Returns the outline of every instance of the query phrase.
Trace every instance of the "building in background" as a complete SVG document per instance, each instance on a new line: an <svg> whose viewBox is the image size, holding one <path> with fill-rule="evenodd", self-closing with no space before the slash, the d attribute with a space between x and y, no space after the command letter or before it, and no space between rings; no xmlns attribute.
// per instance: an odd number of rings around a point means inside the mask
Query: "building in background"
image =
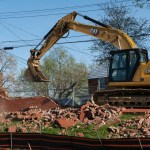
<svg viewBox="0 0 150 150"><path fill-rule="evenodd" d="M83 95L79 96L80 100L80 105L82 105L86 103L87 101L91 101L92 95L94 92L99 90L104 89L107 87L108 83L108 75L109 73L108 68L109 70L108 64L104 64L97 66L91 74L89 75L88 80L88 91L86 95Z"/></svg>
<svg viewBox="0 0 150 150"><path fill-rule="evenodd" d="M96 91L101 89L105 89L108 84L108 64L103 64L98 66L97 66L95 70L89 75L88 80L88 86L89 94L92 94Z"/></svg>

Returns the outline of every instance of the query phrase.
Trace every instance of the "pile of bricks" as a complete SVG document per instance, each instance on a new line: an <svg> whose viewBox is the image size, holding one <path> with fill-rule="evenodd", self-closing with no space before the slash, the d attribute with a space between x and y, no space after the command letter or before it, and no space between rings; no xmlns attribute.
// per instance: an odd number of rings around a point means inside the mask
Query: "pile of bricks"
<svg viewBox="0 0 150 150"><path fill-rule="evenodd" d="M0 107L2 107L0 114L0 128L0 132L6 130L7 132L11 132L28 133L26 132L34 133L41 132L43 128L50 127L52 124L54 127L58 127L62 129L60 134L67 134L66 132L68 128L76 125L81 124L85 125L94 124L93 132L100 128L103 125L108 125L109 134L108 138L121 138L138 137L138 136L142 137L146 137L150 136L150 114L148 113L141 117L134 118L129 120L123 121L120 120L119 116L124 112L125 108L111 106L108 104L99 106L90 102L88 102L80 108L61 108L54 100L44 97L39 97L35 98L30 98L22 99L8 100L1 98L0 101L1 102ZM77 137L78 136L84 137L83 133L76 133ZM114 124L118 124L118 126L111 126Z"/></svg>
<svg viewBox="0 0 150 150"><path fill-rule="evenodd" d="M75 125L79 123L86 124L93 124L93 123L97 125L96 128L97 128L104 124L112 122L122 113L122 109L116 107L112 107L108 105L99 106L90 102L86 102L88 103L84 105L80 108L69 108L61 109L60 107L54 108L48 110L44 110L40 108L36 107L30 107L21 111L18 111L1 113L0 118L0 123L4 124L3 128L8 125L8 132L22 132L20 133L29 132L39 132L44 128L50 126L51 123L55 126L66 129ZM13 121L17 122L17 121L21 122L21 123L13 125L12 122L15 122Z"/></svg>

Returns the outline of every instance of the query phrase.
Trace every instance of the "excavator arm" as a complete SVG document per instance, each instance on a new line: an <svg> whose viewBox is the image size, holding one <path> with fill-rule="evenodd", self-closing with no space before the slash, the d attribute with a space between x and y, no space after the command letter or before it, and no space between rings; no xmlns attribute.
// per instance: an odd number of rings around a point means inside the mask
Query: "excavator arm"
<svg viewBox="0 0 150 150"><path fill-rule="evenodd" d="M32 77L32 81L39 82L47 82L48 80L42 73L39 67L40 65L40 60L43 55L59 40L62 36L70 30L72 30L86 34L112 44L116 47L121 50L124 49L131 49L136 48L136 45L132 39L125 33L124 32L99 22L87 16L84 16L76 12L72 12L64 17L58 21L52 29L46 34L41 42L33 49L30 50L31 54L29 59L28 60L28 70L30 73ZM98 25L89 25L80 23L75 21L75 19L77 15L81 16L81 17L94 23ZM41 48L38 50L37 51L37 47L41 45L42 44L43 44Z"/></svg>

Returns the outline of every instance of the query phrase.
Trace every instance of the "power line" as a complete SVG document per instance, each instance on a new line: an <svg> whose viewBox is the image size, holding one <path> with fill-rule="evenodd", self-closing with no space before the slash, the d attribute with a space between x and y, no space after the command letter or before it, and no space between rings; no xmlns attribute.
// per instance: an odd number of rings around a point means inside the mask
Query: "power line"
<svg viewBox="0 0 150 150"><path fill-rule="evenodd" d="M33 18L38 17L42 17L51 16L64 15L69 14L67 13L56 13L54 14L48 14L38 15L34 15L22 16L10 17L12 16L8 17L0 17L0 19L17 19L27 18L31 18L35 17ZM98 11L101 9L96 9L92 10L80 11L81 12L89 12Z"/></svg>
<svg viewBox="0 0 150 150"><path fill-rule="evenodd" d="M75 41L63 42L59 42L54 45L62 44L61 45L65 44L74 43L83 43L90 42L99 41L99 39L91 39L89 40L83 40ZM31 41L40 40L42 39L34 39L32 40L23 40L9 41L1 41L1 43L14 42L29 41L27 42ZM26 45L20 45L12 46L10 47L17 48L23 47L34 46L38 46L35 44L28 44ZM140 35L135 35L138 36L150 36L150 34L142 34ZM81 36L73 36L70 38L77 37L83 37ZM134 36L130 35L132 36L130 37L136 37ZM87 36L86 34L85 36Z"/></svg>
<svg viewBox="0 0 150 150"><path fill-rule="evenodd" d="M87 42L100 41L98 40L82 40L80 41L65 42L59 42L54 45L57 45L60 44L58 45L62 44L60 45L71 43L83 43ZM28 47L31 46L29 47L33 46L31 47L38 46L35 44L29 44L25 45L20 45L10 46L14 48ZM41 43L41 45L42 45L42 44Z"/></svg>
<svg viewBox="0 0 150 150"><path fill-rule="evenodd" d="M63 9L63 11L67 9L71 9L80 8L90 7L90 8L94 6L97 6L106 4L106 2L102 2L102 3L89 4L83 5L74 6L66 7L62 7L49 9L45 9L31 10L18 11L4 12L0 13L1 14L3 15L8 14L12 14L27 13L40 12L44 13L42 12L49 11L53 11L51 12L56 11L62 11ZM121 3L125 2L124 0L117 1L115 0L115 2L110 2L113 3ZM127 2L131 2L133 0L127 0L125 1Z"/></svg>
<svg viewBox="0 0 150 150"><path fill-rule="evenodd" d="M19 39L23 41L27 44L29 44L27 42L22 39L20 38L22 37L20 37L14 32L8 28L2 23L0 23L2 26L15 36Z"/></svg>
<svg viewBox="0 0 150 150"><path fill-rule="evenodd" d="M26 41L27 42L39 41L43 38L39 39L41 38L37 39L33 39L27 40L16 40L12 41L14 40L8 41L0 41L0 44L7 43L17 43ZM83 41L84 40L78 41L63 42L59 42L55 44L62 44L75 43L90 42L97 41L99 40L85 40ZM88 37L88 35L78 35L80 36L75 36L67 37L67 40L69 38L84 37ZM22 45L18 46L11 46L17 48L21 47L32 46L37 46L34 44L30 45L26 45L20 46ZM142 34L140 35L135 35L138 36L150 36L150 34ZM136 36L132 36L130 37L134 37Z"/></svg>
<svg viewBox="0 0 150 150"><path fill-rule="evenodd" d="M21 57L15 55L7 51L8 54L11 55L19 61L24 64L27 64L26 61L27 63L27 60Z"/></svg>
<svg viewBox="0 0 150 150"><path fill-rule="evenodd" d="M64 46L67 48L80 53L94 57L94 55L89 54L75 49L68 47Z"/></svg>
<svg viewBox="0 0 150 150"><path fill-rule="evenodd" d="M23 62L21 63L27 64L24 62L27 62L27 60L17 56L13 54L9 53L10 54L12 55L20 61L21 60L22 61L23 59ZM83 52L82 52L78 50L72 48L66 47L67 48L72 49L70 50L76 51L83 54L91 56L93 55ZM32 45L23 45L21 46L11 46L14 48L18 48L31 46ZM87 42L91 41L89 40L85 41ZM67 44L67 42L66 42L62 44ZM79 41L82 42L86 42L84 41ZM32 46L36 46L37 45L33 45ZM58 44L57 42L56 44ZM60 42L59 44L61 44Z"/></svg>
<svg viewBox="0 0 150 150"><path fill-rule="evenodd" d="M0 14L4 15L7 14L11 14L26 13L30 13L37 12L35 13L39 12L42 13L46 11L53 11L51 12L56 11L63 11L61 10L65 11L64 10L75 8L73 9L77 8L81 8L90 7L97 6L102 3L98 3L96 4L82 5L78 6L66 7L55 8L49 9L42 9L36 10L22 11L8 12L4 12L0 13Z"/></svg>
<svg viewBox="0 0 150 150"><path fill-rule="evenodd" d="M27 40L27 39L20 40L16 40L4 41L0 41L0 44L7 43L17 43L27 41L27 42L40 41L43 39L41 38L37 38L39 39L31 39ZM68 39L73 38L86 37L88 37L88 35L81 35L77 36L73 36L67 37L67 39L70 38Z"/></svg>
<svg viewBox="0 0 150 150"><path fill-rule="evenodd" d="M40 37L30 32L24 30L9 23L5 21L0 20L0 22L2 22L18 30L30 35L37 37Z"/></svg>
<svg viewBox="0 0 150 150"><path fill-rule="evenodd" d="M67 13L53 13L55 14L51 13L53 14L45 14L31 15L27 15L21 14L24 15L25 16L13 16L15 17L11 16L5 17L1 17L0 19L12 19L16 18L14 19L24 18L41 17L54 15L57 16L55 15L69 14ZM93 9L95 10L91 9L93 10L82 10L79 12L88 12L102 10L104 9ZM94 5L101 6L103 4L107 4L105 3L99 3L97 4L93 4ZM122 3L125 1L116 1L114 2L110 2L113 3ZM134 7L137 5L133 4L131 5L125 6L128 7L133 7L134 5ZM20 15L20 13L19 12L23 12L23 11L19 11L17 12L14 12ZM62 10L60 11L65 10L66 7L60 9ZM92 3L90 6L89 4L90 9L92 7ZM35 10L32 10L30 11L29 12L33 12ZM82 9L84 5L81 5L83 6L80 6ZM71 7L69 8L75 8L75 6ZM45 10L42 11L41 9L41 13L45 12L43 11ZM3 12L6 13L12 13L10 12ZM128 2L132 1L133 0L129 0ZM28 11L24 11L25 12L28 12ZM150 3L146 3L149 4L150 4ZM54 9L55 11L55 8Z"/></svg>
<svg viewBox="0 0 150 150"><path fill-rule="evenodd" d="M4 41L0 41L0 44L9 43L17 43L24 42L24 41L28 42L41 41L43 39L32 39L28 40L16 40Z"/></svg>

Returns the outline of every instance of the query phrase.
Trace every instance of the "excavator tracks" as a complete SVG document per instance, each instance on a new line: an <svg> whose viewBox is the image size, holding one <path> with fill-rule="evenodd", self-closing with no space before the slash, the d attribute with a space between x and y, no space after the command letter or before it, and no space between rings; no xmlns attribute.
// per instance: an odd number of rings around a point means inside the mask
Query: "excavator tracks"
<svg viewBox="0 0 150 150"><path fill-rule="evenodd" d="M106 90L96 91L93 96L93 100L94 100L96 104L100 105L103 104L108 103L113 106L117 106L130 107L136 107L140 108L149 107L150 109L150 89L116 89L112 90Z"/></svg>

